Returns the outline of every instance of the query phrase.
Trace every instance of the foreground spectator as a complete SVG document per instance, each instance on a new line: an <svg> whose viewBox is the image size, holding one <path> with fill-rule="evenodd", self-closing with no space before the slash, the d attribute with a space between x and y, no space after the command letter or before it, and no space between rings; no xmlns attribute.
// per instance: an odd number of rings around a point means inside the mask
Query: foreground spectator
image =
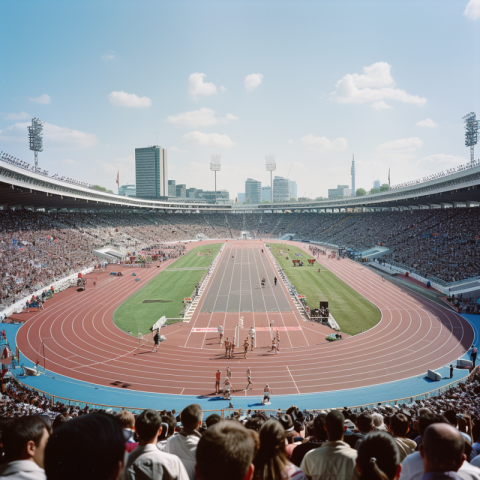
<svg viewBox="0 0 480 480"><path fill-rule="evenodd" d="M309 479L316 480L332 480L336 479L340 480L349 480L355 478L355 461L357 456L357 452L344 442L344 433L346 429L344 415L339 411L332 411L327 414L325 421L325 428L327 432L328 441L319 448L311 451L306 454L301 464L301 470L306 474Z"/></svg>
<svg viewBox="0 0 480 480"><path fill-rule="evenodd" d="M162 451L166 451L166 446L169 439L174 435L176 426L177 424L177 420L175 416L171 414L167 414L162 417L162 430L161 434L158 438L157 444L157 448Z"/></svg>
<svg viewBox="0 0 480 480"><path fill-rule="evenodd" d="M39 416L29 416L15 419L8 423L2 432L2 438L5 458L8 463L0 467L0 478L16 480L45 480L44 461L45 448L49 437L49 433L45 423Z"/></svg>
<svg viewBox="0 0 480 480"><path fill-rule="evenodd" d="M401 413L396 413L391 419L390 428L390 432L394 437L400 450L401 458L402 462L406 457L414 452L417 446L414 440L412 440L406 437L409 430L409 420L405 415Z"/></svg>
<svg viewBox="0 0 480 480"><path fill-rule="evenodd" d="M206 427L208 428L222 421L222 419L220 415L214 413L214 414L209 415L206 419L205 424L206 422Z"/></svg>
<svg viewBox="0 0 480 480"><path fill-rule="evenodd" d="M208 428L203 435L198 444L196 455L198 460L195 469L198 480L251 480L254 471L253 462L255 445L252 433L239 423L234 421L222 421Z"/></svg>
<svg viewBox="0 0 480 480"><path fill-rule="evenodd" d="M356 417L356 431L349 435L344 439L347 444L351 447L357 449L356 444L357 446L358 441L363 439L367 434L373 430L373 419L371 415L367 412L363 412Z"/></svg>
<svg viewBox="0 0 480 480"><path fill-rule="evenodd" d="M443 424L431 424L426 430L423 439L423 443L418 447L423 461L425 475L421 478L424 480L442 480L440 479L460 480L462 477L457 473L460 468L466 459L464 452L465 448L465 442L463 437L459 431L450 425Z"/></svg>
<svg viewBox="0 0 480 480"><path fill-rule="evenodd" d="M301 464L306 453L314 449L318 448L328 440L325 428L325 422L326 414L319 414L307 427L309 435L308 440L295 448L292 454L291 459L292 463L299 467Z"/></svg>
<svg viewBox="0 0 480 480"><path fill-rule="evenodd" d="M256 455L254 462L255 471L254 476L254 480L268 480L285 479L306 480L304 473L297 467L288 461L285 449L286 441L286 433L282 423L275 419L269 419L261 428L259 433L260 441L260 448Z"/></svg>
<svg viewBox="0 0 480 480"><path fill-rule="evenodd" d="M162 419L159 413L153 410L144 410L137 418L135 422L135 429L139 439L139 445L128 457L123 476L124 479L131 480L145 480L149 479L154 480L188 480L188 475L183 464L180 459L176 456L159 450L156 445L158 436L162 433Z"/></svg>
<svg viewBox="0 0 480 480"><path fill-rule="evenodd" d="M199 404L192 404L183 409L180 416L182 428L179 434L170 438L167 442L165 451L175 455L180 458L189 476L190 480L195 480L196 449L201 436L199 429L202 423L202 417L203 413Z"/></svg>
<svg viewBox="0 0 480 480"><path fill-rule="evenodd" d="M125 452L125 444L121 425L118 419L111 415L96 413L92 413L70 420L54 431L49 440L45 452L45 470L48 480L116 480L122 470Z"/></svg>
<svg viewBox="0 0 480 480"><path fill-rule="evenodd" d="M135 440L135 430L134 432L135 419L134 414L126 410L121 410L123 411L118 412L116 416L120 420L125 441L125 447L127 452L129 453L135 449L139 445Z"/></svg>
<svg viewBox="0 0 480 480"><path fill-rule="evenodd" d="M398 479L402 468L400 462L400 452L396 442L388 433L381 431L376 431L365 435L363 439L358 441L356 447L358 454L356 461L356 469L359 475L359 480L394 480Z"/></svg>

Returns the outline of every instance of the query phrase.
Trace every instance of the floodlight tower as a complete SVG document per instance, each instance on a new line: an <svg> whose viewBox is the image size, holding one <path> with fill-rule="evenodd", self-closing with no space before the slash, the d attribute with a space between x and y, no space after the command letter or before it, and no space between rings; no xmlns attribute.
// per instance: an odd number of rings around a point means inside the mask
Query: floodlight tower
<svg viewBox="0 0 480 480"><path fill-rule="evenodd" d="M40 119L36 117L32 119L32 125L28 126L29 146L30 150L34 151L35 172L38 168L38 152L43 152L43 123Z"/></svg>
<svg viewBox="0 0 480 480"><path fill-rule="evenodd" d="M212 154L211 157L210 170L215 172L215 205L217 202L217 194L216 179L216 175L217 171L220 171L221 167L221 155L219 154Z"/></svg>
<svg viewBox="0 0 480 480"><path fill-rule="evenodd" d="M474 147L477 143L477 133L479 129L478 122L476 119L476 115L474 112L470 112L470 113L464 116L463 118L465 125L465 146L470 147L470 160L472 164L474 160Z"/></svg>
<svg viewBox="0 0 480 480"><path fill-rule="evenodd" d="M272 172L276 170L276 166L275 155L273 154L266 154L265 157L266 167L266 171L270 171L271 177L271 202L273 205L273 181L272 176L273 176Z"/></svg>

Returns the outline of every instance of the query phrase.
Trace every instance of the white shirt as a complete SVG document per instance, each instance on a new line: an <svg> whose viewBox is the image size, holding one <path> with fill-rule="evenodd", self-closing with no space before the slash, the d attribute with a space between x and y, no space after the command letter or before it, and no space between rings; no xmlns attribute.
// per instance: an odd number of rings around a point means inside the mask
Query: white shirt
<svg viewBox="0 0 480 480"><path fill-rule="evenodd" d="M407 456L402 463L402 471L399 480L420 480L424 474L424 467L420 452L417 451L412 454ZM480 469L465 461L457 473L460 476L465 480L480 480Z"/></svg>
<svg viewBox="0 0 480 480"><path fill-rule="evenodd" d="M180 458L186 470L190 480L196 480L195 470L196 460L196 451L198 443L200 439L200 434L196 435L195 434L184 436L186 435L178 434L168 439L165 451L175 455Z"/></svg>
<svg viewBox="0 0 480 480"><path fill-rule="evenodd" d="M0 479L19 480L46 480L45 470L40 467L33 461L27 460L21 460L17 461L14 461L1 466L0 467Z"/></svg>
<svg viewBox="0 0 480 480"><path fill-rule="evenodd" d="M145 446L139 446L129 454L122 476L124 480L148 479L155 480L189 480L188 475L180 459L176 456L168 453L162 452L153 444L149 444Z"/></svg>

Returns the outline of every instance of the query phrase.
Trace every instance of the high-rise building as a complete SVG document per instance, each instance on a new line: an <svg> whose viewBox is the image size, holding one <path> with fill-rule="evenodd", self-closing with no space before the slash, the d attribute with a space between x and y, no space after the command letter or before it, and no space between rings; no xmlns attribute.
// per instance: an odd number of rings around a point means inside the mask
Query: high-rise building
<svg viewBox="0 0 480 480"><path fill-rule="evenodd" d="M175 197L176 195L176 181L174 180L168 180L168 197Z"/></svg>
<svg viewBox="0 0 480 480"><path fill-rule="evenodd" d="M271 187L269 186L264 186L266 187L262 187L262 202L265 201L271 202Z"/></svg>
<svg viewBox="0 0 480 480"><path fill-rule="evenodd" d="M353 156L351 170L352 182L351 191L351 195L354 196L356 195L355 183L355 179L356 171L355 167L354 154Z"/></svg>
<svg viewBox="0 0 480 480"><path fill-rule="evenodd" d="M238 198L238 202L242 203L246 201L245 200L246 196L245 193L238 193L237 198Z"/></svg>
<svg viewBox="0 0 480 480"><path fill-rule="evenodd" d="M157 146L142 148L135 148L135 155L136 191L136 196L142 198L153 198L164 197L168 195L168 167L167 150Z"/></svg>
<svg viewBox="0 0 480 480"><path fill-rule="evenodd" d="M277 176L273 177L273 202L290 202L290 183L288 179Z"/></svg>
<svg viewBox="0 0 480 480"><path fill-rule="evenodd" d="M290 197L295 199L296 201L297 199L297 185L296 181L290 181Z"/></svg>
<svg viewBox="0 0 480 480"><path fill-rule="evenodd" d="M186 184L177 184L176 187L176 197L179 197L186 198Z"/></svg>
<svg viewBox="0 0 480 480"><path fill-rule="evenodd" d="M246 201L252 204L261 204L262 191L261 182L247 177L245 184L245 193Z"/></svg>
<svg viewBox="0 0 480 480"><path fill-rule="evenodd" d="M373 188L375 189L379 189L380 187L380 180L376 179L375 181L374 179L374 183Z"/></svg>
<svg viewBox="0 0 480 480"><path fill-rule="evenodd" d="M328 199L332 199L339 198L346 196L350 196L351 194L351 190L348 185L337 185L337 189L328 189Z"/></svg>
<svg viewBox="0 0 480 480"><path fill-rule="evenodd" d="M118 190L118 194L120 195L136 197L136 186L132 184L128 184L126 185L119 186Z"/></svg>

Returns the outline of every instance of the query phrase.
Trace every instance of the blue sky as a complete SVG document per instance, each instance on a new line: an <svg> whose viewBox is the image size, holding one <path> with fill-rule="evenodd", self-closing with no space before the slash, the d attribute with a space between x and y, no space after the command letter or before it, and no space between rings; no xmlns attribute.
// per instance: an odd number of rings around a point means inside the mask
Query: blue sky
<svg viewBox="0 0 480 480"><path fill-rule="evenodd" d="M480 115L479 85L480 0L278 1L95 1L69 2L44 0L0 3L0 149L30 162L34 154L28 150L26 123L35 115L45 121L44 152L40 154L40 166L52 172L115 189L116 174L119 169L121 183L134 183L134 148L157 144L169 150L169 178L196 188L213 189L213 174L209 170L210 154L222 154L222 170L217 177L218 188L227 188L233 197L244 190L244 181L249 176L268 184L269 176L264 167L264 154L275 153L278 174L297 181L299 196L323 196L337 184L349 184L352 153L357 163L357 187L371 188L374 177L386 182L390 167L392 184L418 178L465 162L470 156L464 144L463 115L474 110Z"/></svg>

